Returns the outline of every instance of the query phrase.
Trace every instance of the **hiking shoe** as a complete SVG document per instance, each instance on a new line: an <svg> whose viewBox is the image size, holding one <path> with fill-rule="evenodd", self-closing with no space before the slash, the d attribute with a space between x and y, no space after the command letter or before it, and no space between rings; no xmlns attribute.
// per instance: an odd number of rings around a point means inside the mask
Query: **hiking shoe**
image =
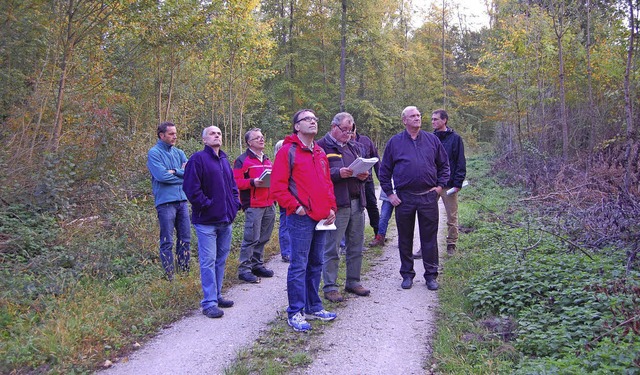
<svg viewBox="0 0 640 375"><path fill-rule="evenodd" d="M447 254L451 256L455 254L456 250L456 244L448 244L447 247Z"/></svg>
<svg viewBox="0 0 640 375"><path fill-rule="evenodd" d="M309 313L306 316L310 319L315 319L323 321L329 321L334 320L337 316L337 314L332 312L327 311L323 309L317 312Z"/></svg>
<svg viewBox="0 0 640 375"><path fill-rule="evenodd" d="M299 332L303 332L308 331L312 329L311 325L307 322L303 314L299 312L298 312L290 318L288 318L288 325L292 327L294 331Z"/></svg>
<svg viewBox="0 0 640 375"><path fill-rule="evenodd" d="M216 306L212 306L208 308L203 310L202 313L209 318L219 318L223 316L224 312L217 307Z"/></svg>
<svg viewBox="0 0 640 375"><path fill-rule="evenodd" d="M282 261L286 263L289 263L290 261L290 257L286 255L283 255L282 257Z"/></svg>
<svg viewBox="0 0 640 375"><path fill-rule="evenodd" d="M252 270L252 273L257 276L262 277L268 278L273 277L274 273L273 271L268 269L263 266L261 266Z"/></svg>
<svg viewBox="0 0 640 375"><path fill-rule="evenodd" d="M434 279L426 279L426 284L428 289L431 290L436 290L440 287L439 286L438 282Z"/></svg>
<svg viewBox="0 0 640 375"><path fill-rule="evenodd" d="M410 289L412 286L413 282L412 278L408 277L404 277L402 282L401 285L402 289Z"/></svg>
<svg viewBox="0 0 640 375"><path fill-rule="evenodd" d="M364 286L359 285L358 286L352 287L345 287L345 291L351 293L355 294L359 296L369 296L370 294L370 290L363 287Z"/></svg>
<svg viewBox="0 0 640 375"><path fill-rule="evenodd" d="M220 297L218 300L218 307L225 308L229 308L233 306L234 305L234 301Z"/></svg>
<svg viewBox="0 0 640 375"><path fill-rule="evenodd" d="M243 281L250 283L258 283L262 280L261 279L250 272L244 272L246 273L239 274L238 278Z"/></svg>
<svg viewBox="0 0 640 375"><path fill-rule="evenodd" d="M336 290L332 290L324 293L325 299L326 299L331 302L340 302L344 301L344 297L340 294L340 292Z"/></svg>
<svg viewBox="0 0 640 375"><path fill-rule="evenodd" d="M419 250L417 252L413 254L413 259L422 259L422 252L423 251Z"/></svg>
<svg viewBox="0 0 640 375"><path fill-rule="evenodd" d="M372 247L383 246L385 242L385 236L380 234L377 234L373 240L369 243L369 247Z"/></svg>

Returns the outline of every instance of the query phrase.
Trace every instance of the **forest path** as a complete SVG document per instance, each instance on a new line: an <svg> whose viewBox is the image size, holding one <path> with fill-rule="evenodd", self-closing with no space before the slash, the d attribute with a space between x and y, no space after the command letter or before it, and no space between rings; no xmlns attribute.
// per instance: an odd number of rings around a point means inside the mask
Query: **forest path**
<svg viewBox="0 0 640 375"><path fill-rule="evenodd" d="M363 285L371 290L371 297L359 297L348 294L346 302L341 303L337 310L338 318L327 326L315 344L321 350L308 367L294 370L293 374L423 374L427 372L423 367L430 355L438 302L437 292L427 290L422 274L424 269L420 260L415 262L416 277L413 288L406 290L400 288L399 260L397 246L397 231L395 226L390 226L385 247L381 256L371 260L373 266L363 278ZM274 278L263 278L261 284L238 284L222 293L235 302L234 308L224 309L225 315L220 319L208 319L198 310L162 330L159 334L127 358L122 359L112 367L100 372L112 374L223 374L225 368L232 364L241 349L250 347L260 335L268 329L268 323L284 314L287 306L286 283L287 265L277 255L266 265L275 272ZM440 254L446 253L446 215L440 202L440 229L438 234ZM420 247L416 229L413 249Z"/></svg>

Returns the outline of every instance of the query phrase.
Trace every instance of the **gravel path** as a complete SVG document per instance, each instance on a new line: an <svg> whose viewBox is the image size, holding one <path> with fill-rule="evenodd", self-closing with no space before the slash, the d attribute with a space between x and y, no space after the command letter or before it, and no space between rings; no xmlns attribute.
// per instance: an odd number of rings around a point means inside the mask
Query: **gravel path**
<svg viewBox="0 0 640 375"><path fill-rule="evenodd" d="M295 374L425 374L424 365L431 352L430 342L435 328L435 317L438 304L437 293L427 289L422 275L423 271L422 262L415 261L416 276L413 288L406 290L400 288L399 260L397 250L396 226L389 228L388 239L382 255L371 263L375 264L363 278L363 285L372 291L370 297L359 297L352 295L336 310L338 318L327 326L321 338L321 350L309 367L296 370ZM164 330L128 358L123 359L102 373L114 374L221 374L234 360L238 351L251 345L267 327L267 323L284 314L287 305L286 292L286 278L287 264L276 257L266 265L276 273L273 278L263 278L261 284L240 284L222 294L235 301L235 306L226 310L222 319L208 319L197 310ZM446 215L441 204L439 241L442 254ZM415 249L420 241L414 237Z"/></svg>

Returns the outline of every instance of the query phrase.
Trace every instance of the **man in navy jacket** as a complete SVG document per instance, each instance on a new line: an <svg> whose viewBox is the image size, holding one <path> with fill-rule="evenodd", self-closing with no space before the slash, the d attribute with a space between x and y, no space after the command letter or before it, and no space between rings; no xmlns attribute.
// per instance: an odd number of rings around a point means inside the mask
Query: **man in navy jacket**
<svg viewBox="0 0 640 375"><path fill-rule="evenodd" d="M233 301L223 298L221 293L226 261L231 247L232 231L232 224L241 206L238 189L233 174L230 163L225 152L221 150L222 138L221 130L215 126L211 126L203 130L204 150L197 152L190 158L185 170L183 187L187 197L192 205L192 222L195 228L198 239L198 249L203 297L201 304L203 314L210 318L218 318L223 316L223 311L219 307L225 308L233 306Z"/></svg>
<svg viewBox="0 0 640 375"><path fill-rule="evenodd" d="M421 114L414 105L404 108L401 118L406 130L393 136L387 143L381 165L379 178L382 189L388 197L391 204L395 207L398 232L398 242L401 264L400 273L403 279L401 287L407 289L411 288L415 274L413 267L412 250L415 219L417 213L425 280L429 290L438 290L437 276L439 264L437 242L437 235L439 215L438 204L439 194L448 182L450 173L446 151L436 136L421 129Z"/></svg>

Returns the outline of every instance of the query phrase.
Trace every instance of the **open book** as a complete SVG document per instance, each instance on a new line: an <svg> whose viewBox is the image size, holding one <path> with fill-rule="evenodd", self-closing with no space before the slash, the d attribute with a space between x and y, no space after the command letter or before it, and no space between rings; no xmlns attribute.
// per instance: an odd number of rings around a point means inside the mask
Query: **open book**
<svg viewBox="0 0 640 375"><path fill-rule="evenodd" d="M257 179L258 180L265 182L265 186L264 184L263 187L269 187L270 185L270 181L271 169L265 169L263 172Z"/></svg>
<svg viewBox="0 0 640 375"><path fill-rule="evenodd" d="M366 158L358 157L348 168L352 170L354 176L368 171L380 160L376 157L370 158Z"/></svg>

